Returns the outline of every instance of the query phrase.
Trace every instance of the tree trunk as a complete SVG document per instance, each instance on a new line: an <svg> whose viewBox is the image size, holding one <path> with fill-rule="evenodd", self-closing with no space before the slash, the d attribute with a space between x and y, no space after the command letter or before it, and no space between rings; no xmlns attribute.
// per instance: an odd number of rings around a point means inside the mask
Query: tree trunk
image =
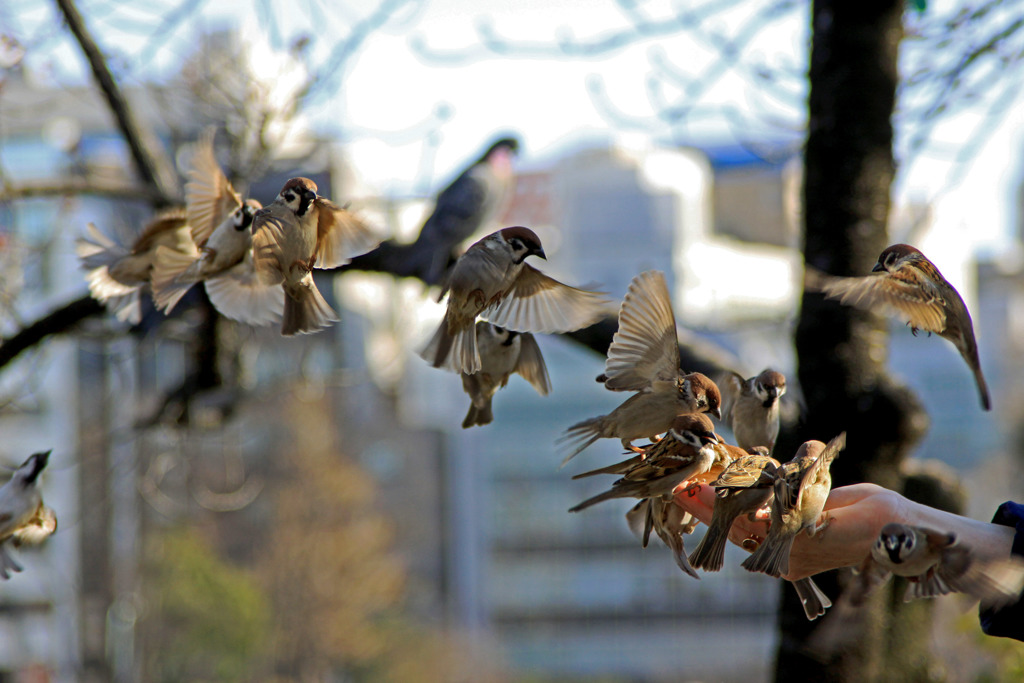
<svg viewBox="0 0 1024 683"><path fill-rule="evenodd" d="M867 275L887 242L887 222L894 169L891 119L895 101L898 47L902 34L903 0L870 0L855 4L842 0L817 0L813 3L808 134L804 160L805 258L809 265L835 275ZM900 491L899 463L927 429L927 418L915 396L886 375L887 323L883 318L805 292L795 339L799 379L808 407L798 431L785 435L779 453L791 453L806 439L828 440L845 430L848 434L848 448L832 465L834 486L869 480ZM885 633L891 621L883 590L867 607L865 635L835 661L821 662L803 653L805 640L820 622L807 622L793 589L784 584L779 626L781 638L776 663L776 680L867 681L879 679L883 670L888 681L902 678L885 660ZM815 579L834 600L838 593L835 572ZM919 629L922 648L926 630Z"/></svg>

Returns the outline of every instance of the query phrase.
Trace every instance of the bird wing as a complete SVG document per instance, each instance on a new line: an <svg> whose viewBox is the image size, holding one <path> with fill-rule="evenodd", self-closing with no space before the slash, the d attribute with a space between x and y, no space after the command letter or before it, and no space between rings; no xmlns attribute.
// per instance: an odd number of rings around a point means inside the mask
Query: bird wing
<svg viewBox="0 0 1024 683"><path fill-rule="evenodd" d="M814 458L813 462L802 468L798 475L799 483L795 488L796 496L794 503L796 508L800 508L804 490L816 481L824 470L828 471L834 458L846 447L846 435L845 431L829 441L823 450Z"/></svg>
<svg viewBox="0 0 1024 683"><path fill-rule="evenodd" d="M936 288L921 276L915 267L908 264L886 273L861 277L835 277L808 268L805 278L805 286L809 291L821 291L829 298L838 299L841 303L865 310L875 311L901 319L916 328L931 332L940 333L946 328L946 315L944 309L944 300Z"/></svg>
<svg viewBox="0 0 1024 683"><path fill-rule="evenodd" d="M261 282L267 285L281 284L285 278L285 270L289 265L283 250L289 221L295 221L295 215L285 207L275 203L257 211L254 217L252 227L253 267Z"/></svg>
<svg viewBox="0 0 1024 683"><path fill-rule="evenodd" d="M727 424L731 424L731 414L736 401L741 395L745 379L736 372L729 371L721 374L716 383L720 388L722 396L723 411L722 409L723 419Z"/></svg>
<svg viewBox="0 0 1024 683"><path fill-rule="evenodd" d="M551 387L549 375L539 346L534 336L529 333L520 334L520 354L514 370L530 383L540 395L545 396L550 393Z"/></svg>
<svg viewBox="0 0 1024 683"><path fill-rule="evenodd" d="M505 297L481 312L480 316L495 325L519 332L558 333L572 331L592 324L602 316L604 307L608 302L603 293L568 286L546 275L526 263Z"/></svg>
<svg viewBox="0 0 1024 683"><path fill-rule="evenodd" d="M162 244L198 255L198 251L191 242L186 231L182 230L182 235L174 235L175 232L187 225L187 217L184 209L177 208L161 212L145 226L131 248L132 254L139 254L147 252L157 244Z"/></svg>
<svg viewBox="0 0 1024 683"><path fill-rule="evenodd" d="M647 271L636 276L630 284L619 311L619 325L608 351L605 367L605 388L617 391L636 391L646 389L656 380L675 381L678 376L680 361L675 320L670 297L664 275L658 271Z"/></svg>
<svg viewBox="0 0 1024 683"><path fill-rule="evenodd" d="M213 149L214 127L209 127L199 139L188 174L189 179L185 186L186 212L193 239L198 246L202 247L218 225L222 222L242 204L242 199L225 176L216 160Z"/></svg>
<svg viewBox="0 0 1024 683"><path fill-rule="evenodd" d="M204 285L213 306L225 317L252 325L260 326L277 322L283 314L285 299L284 289L278 286L265 284L257 275L248 253L245 259L217 277L205 280Z"/></svg>
<svg viewBox="0 0 1024 683"><path fill-rule="evenodd" d="M770 486L775 478L775 472L779 466L778 461L773 458L757 455L751 455L736 459L725 469L711 485L717 488L747 488L755 486Z"/></svg>
<svg viewBox="0 0 1024 683"><path fill-rule="evenodd" d="M318 214L316 260L314 267L324 269L337 267L346 263L353 257L367 252L378 246L381 240L369 226L353 213L319 196L315 201Z"/></svg>

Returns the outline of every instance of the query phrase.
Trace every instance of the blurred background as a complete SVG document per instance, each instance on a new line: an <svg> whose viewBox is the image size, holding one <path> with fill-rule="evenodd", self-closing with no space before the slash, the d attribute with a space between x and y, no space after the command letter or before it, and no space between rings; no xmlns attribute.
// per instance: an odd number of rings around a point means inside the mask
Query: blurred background
<svg viewBox="0 0 1024 683"><path fill-rule="evenodd" d="M785 411L792 422L802 409L792 340L802 293L802 147L806 136L811 5L786 0L732 0L728 2L413 0L268 2L62 0L0 6L0 460L14 466L35 450L53 449L42 493L59 518L59 531L40 548L16 551L26 570L0 585L0 681L271 680L332 681L765 681L773 678L778 582L740 570L741 551L730 547L724 572L693 580L679 571L660 542L642 550L622 518L633 502L616 501L571 516L565 510L611 482L570 480L571 474L609 463L621 452L617 443L598 443L562 471L555 439L575 421L609 411L622 399L593 382L605 359L572 339L540 337L554 389L545 399L516 376L496 398L494 424L461 430L468 402L457 376L430 368L414 355L444 313L433 290L414 278L354 271L317 276L343 320L314 335L292 338L218 317L197 287L169 317L150 309L131 327L92 307L73 245L90 221L129 243L158 205L181 201L185 164L203 128L217 125L218 159L237 188L267 205L287 178L303 174L399 241L413 241L440 190L502 134L520 136L516 191L498 220L480 232L522 223L538 232L548 256L542 270L570 284L597 284L618 301L634 274L652 268L667 273L683 343L710 364L751 376L770 366L790 377ZM928 468L963 484L969 515L987 521L1002 500L1021 499L1024 332L1022 2L907 2L902 18L889 241L917 244L960 291L972 312L996 409L977 412L972 381L951 345L893 324L888 368L916 392L931 422L914 455ZM1024 673L1022 644L982 637L974 613L950 599L926 622L929 680L1019 680Z"/></svg>

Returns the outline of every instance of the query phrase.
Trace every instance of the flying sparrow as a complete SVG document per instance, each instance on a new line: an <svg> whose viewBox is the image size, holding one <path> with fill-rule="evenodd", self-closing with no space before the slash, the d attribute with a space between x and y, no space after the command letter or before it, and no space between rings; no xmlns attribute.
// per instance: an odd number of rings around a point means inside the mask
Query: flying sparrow
<svg viewBox="0 0 1024 683"><path fill-rule="evenodd" d="M456 372L472 374L481 371L481 360L477 345L475 320L479 315L499 327L519 332L567 332L589 325L600 317L606 301L601 293L574 288L554 280L524 262L531 255L546 258L539 239L531 229L519 226L503 229L491 234L472 245L458 260L451 272L441 297L448 293L447 310L439 328L420 355L432 365Z"/></svg>
<svg viewBox="0 0 1024 683"><path fill-rule="evenodd" d="M92 222L88 224L88 236L77 239L76 251L87 274L88 285L92 296L107 306L119 320L137 324L141 319L140 289L149 283L157 249L162 247L192 258L197 256L198 252L192 239L184 210L174 209L158 214L143 230L129 250L102 233Z"/></svg>
<svg viewBox="0 0 1024 683"><path fill-rule="evenodd" d="M0 575L4 579L8 579L10 571L19 572L23 569L8 553L4 545L9 541L17 547L24 543L39 543L56 530L56 517L52 510L44 505L41 494L38 489L38 478L47 464L50 451L32 454L14 472L13 477L0 488Z"/></svg>
<svg viewBox="0 0 1024 683"><path fill-rule="evenodd" d="M767 368L757 376L745 380L737 373L728 373L719 382L723 390L725 420L732 430L738 446L744 449L760 446L766 447L771 454L779 433L780 405L779 399L786 393L786 381L783 374Z"/></svg>
<svg viewBox="0 0 1024 683"><path fill-rule="evenodd" d="M736 518L744 514L752 515L769 503L773 495L773 487L776 477L776 471L780 465L778 461L764 453L742 455L734 459L711 484L715 489L716 497L710 524L704 537L688 559L694 568L702 568L706 571L719 571L723 566L725 548L729 532Z"/></svg>
<svg viewBox="0 0 1024 683"><path fill-rule="evenodd" d="M378 241L368 227L351 213L317 194L317 185L306 177L290 178L270 205L257 211L252 224L253 264L260 281L267 285L282 285L286 295L281 333L286 336L314 332L338 319L336 314L322 297L312 277L313 268L331 268L339 266L353 256L371 250Z"/></svg>
<svg viewBox="0 0 1024 683"><path fill-rule="evenodd" d="M824 292L827 298L838 299L841 303L894 316L907 322L915 336L919 329L935 333L952 342L974 375L984 410L991 410L991 399L981 368L972 320L966 305L959 294L942 275L935 265L916 248L905 244L897 244L888 247L882 252L871 271L883 274L863 277L836 277L808 269L805 278L805 289Z"/></svg>
<svg viewBox="0 0 1024 683"><path fill-rule="evenodd" d="M1008 557L1002 560L983 562L973 557L971 549L959 541L955 534L927 528L889 522L882 528L868 556L856 570L854 580L844 595L855 606L860 605L873 589L893 574L909 578L904 600L933 597L954 592L964 593L981 602L983 606L997 607L1017 601L1024 586L1024 561L1017 557Z"/></svg>
<svg viewBox="0 0 1024 683"><path fill-rule="evenodd" d="M186 211L194 242L201 250L198 258L158 246L151 281L156 307L169 313L191 286L198 282L219 280L213 288L217 293L215 305L226 317L253 324L267 324L280 318L284 304L284 293L280 287L261 284L253 269L251 226L256 212L263 207L255 200L242 200L218 166L213 150L213 129L209 129L201 138L191 164L186 190Z"/></svg>
<svg viewBox="0 0 1024 683"><path fill-rule="evenodd" d="M563 464L601 438L619 438L628 450L633 439L650 438L667 431L674 418L680 414L706 412L720 418L721 395L716 383L701 373L680 374L679 353L674 314L663 274L657 271L645 271L631 281L619 313L619 327L608 350L604 373L597 378L610 390L637 392L609 414L586 420L570 426L562 441L574 443L573 449L563 460Z"/></svg>
<svg viewBox="0 0 1024 683"><path fill-rule="evenodd" d="M498 216L501 210L511 198L515 180L512 162L519 149L519 141L514 138L501 138L493 143L484 153L437 196L434 209L421 228L418 237L408 250L410 257L409 273L418 274L427 284L439 284L450 262L458 257L457 247Z"/></svg>
<svg viewBox="0 0 1024 683"><path fill-rule="evenodd" d="M476 324L476 332L481 360L481 371L471 374L461 373L463 389L471 398L470 408L462 424L463 429L493 422L492 400L497 391L506 385L512 372L518 373L532 385L540 395L545 396L550 392L550 381L541 351L533 335L511 331L479 320Z"/></svg>
<svg viewBox="0 0 1024 683"><path fill-rule="evenodd" d="M592 497L571 508L569 512L577 512L604 501L622 497L649 498L672 495L676 488L708 472L715 461L715 450L709 446L718 442L710 419L702 413L678 415L673 421L665 437L645 447L641 459L635 461L612 486L610 490Z"/></svg>
<svg viewBox="0 0 1024 683"><path fill-rule="evenodd" d="M810 537L827 526L828 521L818 522L831 487L830 465L835 457L845 446L846 437L844 431L826 445L819 441L809 441L802 444L793 458L778 469L773 487L774 497L772 501L770 515L771 524L765 540L741 565L750 571L761 572L777 577L788 573L790 549L797 534L806 529Z"/></svg>

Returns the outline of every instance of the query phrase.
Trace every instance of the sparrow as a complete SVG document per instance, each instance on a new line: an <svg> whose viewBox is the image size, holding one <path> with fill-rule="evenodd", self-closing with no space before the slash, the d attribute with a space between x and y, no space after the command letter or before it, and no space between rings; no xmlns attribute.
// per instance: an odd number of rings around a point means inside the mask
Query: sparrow
<svg viewBox="0 0 1024 683"><path fill-rule="evenodd" d="M810 537L827 526L828 521L819 522L831 485L830 465L835 457L845 446L846 436L844 431L826 445L819 441L808 441L802 444L792 459L778 468L773 486L773 498L770 511L771 524L765 540L741 565L750 571L761 572L777 577L789 572L789 554L796 535L805 529Z"/></svg>
<svg viewBox="0 0 1024 683"><path fill-rule="evenodd" d="M719 571L724 563L724 554L729 532L735 519L744 514L752 515L769 503L773 496L773 487L779 462L765 453L743 455L734 459L710 485L715 489L716 498L709 527L704 537L690 556L689 561L694 568L702 568L706 571Z"/></svg>
<svg viewBox="0 0 1024 683"><path fill-rule="evenodd" d="M981 602L984 607L999 607L1019 599L1024 583L1024 561L1017 557L1008 557L1002 560L983 562L973 557L971 549L959 541L955 534L927 528L888 522L881 530L867 557L855 570L854 579L845 595L853 606L859 606L869 594L892 574L909 579L904 601L939 596L954 592L964 593Z"/></svg>
<svg viewBox="0 0 1024 683"><path fill-rule="evenodd" d="M497 391L506 385L510 375L514 372L519 374L531 384L542 397L548 395L551 388L546 366L538 344L532 334L511 331L479 320L476 324L476 333L481 361L481 371L472 374L462 373L461 377L464 391L471 397L471 405L462 425L463 429L478 425L486 425L493 421L492 400Z"/></svg>
<svg viewBox="0 0 1024 683"><path fill-rule="evenodd" d="M592 497L570 508L569 512L578 512L606 500L627 497L646 499L672 495L676 488L709 471L715 459L715 451L710 446L718 441L709 418L702 413L678 415L673 421L665 437L645 447L641 459L635 461L612 486L610 490Z"/></svg>
<svg viewBox="0 0 1024 683"><path fill-rule="evenodd" d="M966 305L957 291L942 275L935 265L912 245L896 244L888 247L881 253L871 272L882 274L863 277L836 277L808 269L805 278L805 289L823 292L829 299L837 299L844 304L893 316L906 321L916 336L918 329L936 333L952 342L974 375L983 409L991 410L990 394L982 372L972 320Z"/></svg>
<svg viewBox="0 0 1024 683"><path fill-rule="evenodd" d="M722 388L725 408L723 414L734 435L737 445L746 450L756 446L766 447L770 454L778 437L780 416L780 398L786 393L786 381L783 374L767 368L755 377L744 379L736 373L727 373L719 382Z"/></svg>
<svg viewBox="0 0 1024 683"><path fill-rule="evenodd" d="M519 142L516 138L506 137L496 141L449 185L438 194L433 211L423 224L416 240L407 251L410 255L410 272L418 275L428 284L439 284L450 262L458 258L458 246L498 216L501 210L511 198L515 181L512 162L519 150Z"/></svg>
<svg viewBox="0 0 1024 683"><path fill-rule="evenodd" d="M227 317L253 324L266 324L279 320L284 306L284 293L280 287L261 284L253 269L251 227L255 214L263 206L253 198L244 201L228 180L217 163L213 149L213 131L212 127L201 137L189 171L189 180L186 184L186 212L193 240L199 249L199 257L193 257L161 246L157 248L151 281L154 301L158 309L170 313L185 293L197 282L204 281L210 294L209 284L216 278L217 309Z"/></svg>
<svg viewBox="0 0 1024 683"><path fill-rule="evenodd" d="M591 324L601 316L606 301L601 293L571 287L545 275L523 261L533 254L546 259L540 240L532 230L519 226L505 228L489 235L472 245L457 261L440 296L439 301L448 295L446 314L436 332L420 355L434 367L441 367L454 372L473 374L481 370L481 358L477 346L475 321L478 315L498 326L518 332L568 332Z"/></svg>
<svg viewBox="0 0 1024 683"><path fill-rule="evenodd" d="M0 577L8 580L10 572L20 572L23 568L8 553L4 546L9 540L16 548L25 543L38 543L56 531L56 515L43 502L38 486L38 477L46 466L51 450L33 454L18 467L11 478L0 489Z"/></svg>
<svg viewBox="0 0 1024 683"><path fill-rule="evenodd" d="M378 242L370 228L353 214L318 195L316 184L308 178L299 177L288 180L272 203L256 212L252 225L253 265L259 280L265 285L282 285L285 295L281 333L286 336L302 333L312 333L338 319L337 315L322 297L312 277L313 268L333 268L341 265L353 256L371 250Z"/></svg>
<svg viewBox="0 0 1024 683"><path fill-rule="evenodd" d="M713 380L700 373L681 374L679 367L679 352L674 315L664 275L657 271L645 271L631 281L619 311L619 327L608 350L604 373L597 378L610 390L637 392L608 414L589 419L570 426L561 441L573 443L573 449L563 460L562 465L601 438L619 438L627 450L634 439L649 438L667 431L674 418L679 414L707 412L720 419L721 392Z"/></svg>
<svg viewBox="0 0 1024 683"><path fill-rule="evenodd" d="M661 496L642 500L626 514L628 526L642 538L643 548L647 547L651 531L655 532L672 553L674 561L683 572L695 578L700 578L688 561L684 545L684 535L691 533L696 526L697 520L666 496Z"/></svg>
<svg viewBox="0 0 1024 683"><path fill-rule="evenodd" d="M136 324L141 321L141 302L139 294L142 287L149 284L157 249L163 247L191 258L199 255L191 236L185 211L181 209L173 209L158 214L143 230L129 250L103 233L92 223L87 224L88 236L79 238L76 243L76 252L87 275L88 284L91 295L114 312L118 320Z"/></svg>

